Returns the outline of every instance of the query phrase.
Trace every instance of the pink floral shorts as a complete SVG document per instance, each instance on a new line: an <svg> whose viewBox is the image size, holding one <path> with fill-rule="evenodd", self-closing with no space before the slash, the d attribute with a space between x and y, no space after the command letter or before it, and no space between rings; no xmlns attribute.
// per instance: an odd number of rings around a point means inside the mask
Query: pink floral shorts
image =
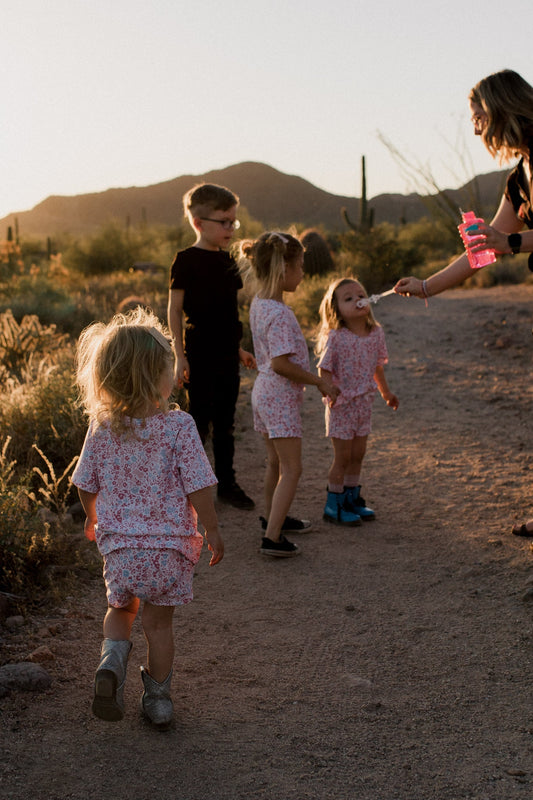
<svg viewBox="0 0 533 800"><path fill-rule="evenodd" d="M268 436L269 439L284 438L302 438L301 404L303 399L302 393L287 393L282 397L276 394L269 384L261 381L260 377L256 380L252 393L252 402L254 426L255 431Z"/></svg>
<svg viewBox="0 0 533 800"><path fill-rule="evenodd" d="M105 554L103 574L106 586L108 605L119 609L126 606L135 598L160 606L175 606L190 602L193 596L192 589L194 565L179 552L172 549L156 549L122 548Z"/></svg>
<svg viewBox="0 0 533 800"><path fill-rule="evenodd" d="M326 406L325 422L326 426L326 437L350 440L357 436L368 436L371 431L371 419L374 394L357 397L330 408Z"/></svg>

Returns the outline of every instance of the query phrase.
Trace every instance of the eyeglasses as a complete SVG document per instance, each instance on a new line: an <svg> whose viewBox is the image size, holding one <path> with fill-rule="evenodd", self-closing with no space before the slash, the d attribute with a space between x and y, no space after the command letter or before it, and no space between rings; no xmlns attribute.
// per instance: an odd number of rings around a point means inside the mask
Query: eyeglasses
<svg viewBox="0 0 533 800"><path fill-rule="evenodd" d="M238 230L240 227L240 221L238 220L223 219L205 218L200 218L201 220L214 222L220 224L225 230L229 230L233 228L234 230Z"/></svg>

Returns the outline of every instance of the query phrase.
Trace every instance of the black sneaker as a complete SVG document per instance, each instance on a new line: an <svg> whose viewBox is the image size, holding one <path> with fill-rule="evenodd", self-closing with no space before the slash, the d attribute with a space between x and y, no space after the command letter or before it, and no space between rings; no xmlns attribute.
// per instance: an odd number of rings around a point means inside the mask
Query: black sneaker
<svg viewBox="0 0 533 800"><path fill-rule="evenodd" d="M254 501L249 497L246 494L236 482L228 485L218 485L217 490L217 495L218 499L237 508L245 510L252 510L255 506Z"/></svg>
<svg viewBox="0 0 533 800"><path fill-rule="evenodd" d="M281 529L283 532L296 533L306 533L310 531L312 527L311 521L307 520L294 518L290 516L286 516ZM260 516L261 526L263 531L266 531L267 525L267 521L264 517Z"/></svg>
<svg viewBox="0 0 533 800"><path fill-rule="evenodd" d="M282 534L279 541L273 541L263 536L260 551L261 554L277 557L291 557L301 553L300 549L296 544L289 542Z"/></svg>

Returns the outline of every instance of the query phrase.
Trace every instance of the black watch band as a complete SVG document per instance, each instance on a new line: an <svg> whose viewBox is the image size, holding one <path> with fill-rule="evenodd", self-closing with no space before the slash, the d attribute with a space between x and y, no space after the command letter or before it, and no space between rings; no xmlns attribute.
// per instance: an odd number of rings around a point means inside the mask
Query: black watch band
<svg viewBox="0 0 533 800"><path fill-rule="evenodd" d="M512 255L518 254L521 248L522 238L521 234L517 233L513 233L508 236L508 243L511 250Z"/></svg>

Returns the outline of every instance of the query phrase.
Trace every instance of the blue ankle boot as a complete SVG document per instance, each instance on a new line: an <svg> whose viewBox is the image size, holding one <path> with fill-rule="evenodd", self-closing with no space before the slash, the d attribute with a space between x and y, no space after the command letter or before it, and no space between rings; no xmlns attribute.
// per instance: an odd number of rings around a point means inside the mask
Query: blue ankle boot
<svg viewBox="0 0 533 800"><path fill-rule="evenodd" d="M362 521L367 521L374 520L376 517L375 513L372 509L367 507L364 499L360 494L361 485L360 486L345 488L346 501L345 504L348 509L360 517Z"/></svg>
<svg viewBox="0 0 533 800"><path fill-rule="evenodd" d="M351 526L357 526L361 524L361 517L349 507L346 501L346 491L339 493L332 492L328 490L327 495L327 501L324 508L323 519L338 525Z"/></svg>

